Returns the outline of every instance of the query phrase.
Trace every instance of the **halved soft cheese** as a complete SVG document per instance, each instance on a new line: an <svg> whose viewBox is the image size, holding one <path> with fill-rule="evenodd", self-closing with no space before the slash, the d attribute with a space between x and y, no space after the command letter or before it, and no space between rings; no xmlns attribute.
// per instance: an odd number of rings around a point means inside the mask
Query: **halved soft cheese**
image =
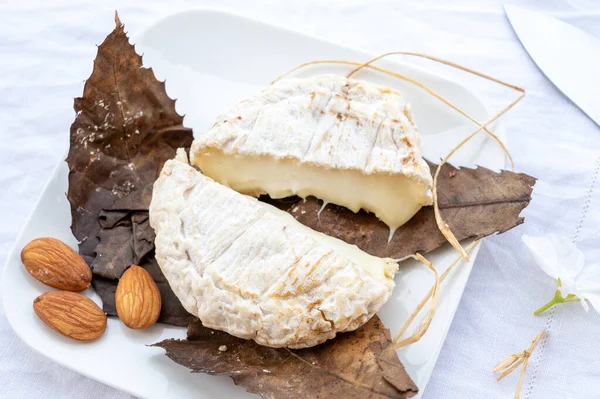
<svg viewBox="0 0 600 399"><path fill-rule="evenodd" d="M154 186L150 212L150 222L155 231L156 258L172 289L188 312L199 317L205 326L221 330L242 338L251 339L266 346L299 348L313 346L333 337L339 332L354 330L366 322L388 299L395 285L393 279L398 267L394 260L374 257L353 246L305 227L288 214L248 196L242 195L206 177L188 164L181 150L177 159L167 162Z"/></svg>
<svg viewBox="0 0 600 399"><path fill-rule="evenodd" d="M398 92L380 86L335 75L321 75L316 77L286 79L266 88L256 95L240 103L218 119L211 129L197 137L192 146L191 162L213 179L239 192L254 196L268 194L274 198L296 195L306 197L311 195L328 202L344 206L356 212L361 208L372 212L393 229L405 223L423 206L432 204L432 179L428 165L421 156L419 135L409 105Z"/></svg>

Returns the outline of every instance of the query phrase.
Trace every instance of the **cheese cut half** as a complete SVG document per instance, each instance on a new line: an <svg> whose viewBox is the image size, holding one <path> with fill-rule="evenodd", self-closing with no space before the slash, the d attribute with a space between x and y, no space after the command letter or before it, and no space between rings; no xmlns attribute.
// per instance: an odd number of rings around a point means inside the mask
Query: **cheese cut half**
<svg viewBox="0 0 600 399"><path fill-rule="evenodd" d="M398 92L384 87L335 75L321 75L316 77L285 79L264 89L254 97L246 99L218 118L212 128L197 137L192 145L191 162L213 179L244 194L255 196L267 194L274 198L297 195L305 198L312 195L325 201L344 206L356 212L361 208L374 213L393 230L407 221L423 206L432 204L432 179L428 165L421 156L420 139L409 105Z"/></svg>
<svg viewBox="0 0 600 399"><path fill-rule="evenodd" d="M338 332L354 330L369 320L388 299L395 285L393 278L398 267L394 260L374 257L351 245L303 226L290 215L254 198L240 194L208 178L188 164L184 151L180 150L176 159L167 161L154 187L150 211L150 222L155 231L156 258L171 287L187 311L200 318L205 326L224 331L241 338L252 339L265 346L299 348L314 346L334 337Z"/></svg>

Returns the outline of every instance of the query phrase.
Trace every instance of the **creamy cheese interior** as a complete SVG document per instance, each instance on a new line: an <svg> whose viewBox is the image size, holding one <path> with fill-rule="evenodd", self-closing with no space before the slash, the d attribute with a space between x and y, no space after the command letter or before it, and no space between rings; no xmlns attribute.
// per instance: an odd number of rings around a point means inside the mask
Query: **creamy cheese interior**
<svg viewBox="0 0 600 399"><path fill-rule="evenodd" d="M331 249L345 257L361 267L374 278L383 283L387 284L386 280L393 279L398 269L398 264L392 259L375 257L359 249L357 246L349 244L341 240L316 231L298 222L292 215L273 206L262 202L257 202L269 212L282 219L285 224L292 225L306 235L318 240L324 246Z"/></svg>
<svg viewBox="0 0 600 399"><path fill-rule="evenodd" d="M311 195L330 203L341 205L357 213L361 208L373 213L391 228L391 232L408 221L422 206L431 204L431 197L427 196L428 191L423 184L404 175L378 173L366 175L357 170L332 169L320 167L309 164L302 164L292 159L278 159L268 156L253 157L237 155L229 155L213 148L206 148L195 155L192 163L200 168L205 175L241 193L253 196L268 194L273 198L280 198L295 195L305 198Z"/></svg>

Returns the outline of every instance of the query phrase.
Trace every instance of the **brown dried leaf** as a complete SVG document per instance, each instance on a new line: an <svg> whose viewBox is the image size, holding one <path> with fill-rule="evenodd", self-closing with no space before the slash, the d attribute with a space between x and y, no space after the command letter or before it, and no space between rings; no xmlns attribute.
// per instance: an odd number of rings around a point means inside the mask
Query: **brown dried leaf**
<svg viewBox="0 0 600 399"><path fill-rule="evenodd" d="M148 271L158 286L162 299L162 307L159 322L182 326L186 326L190 317L170 288L154 257L154 230L149 226L148 211L101 211L100 216L100 223L102 227L100 234L100 242L96 248L97 256L94 260L93 267L94 273L92 284L103 300L103 309L108 315L116 316L115 299L115 291L119 278L130 265L135 264L139 265Z"/></svg>
<svg viewBox="0 0 600 399"><path fill-rule="evenodd" d="M154 270L153 277L162 281L161 294L168 290L166 297L174 298L173 303L165 306L160 321L186 323L181 320L183 309L170 290L153 257L153 242L154 234L147 221L147 212L151 197L152 186L166 160L173 158L178 147L190 147L192 140L192 130L183 126L183 118L175 110L175 101L167 96L164 83L157 81L151 69L142 67L142 59L129 42L123 26L116 15L116 28L99 47L92 74L85 83L83 97L75 99L74 107L77 115L70 132L70 147L67 162L70 170L68 197L71 206L73 235L80 241L79 252L91 266L95 277L93 283L103 299L105 311L114 315L114 289L117 280L127 267L134 263Z"/></svg>
<svg viewBox="0 0 600 399"><path fill-rule="evenodd" d="M502 171L498 173L482 167L457 169L448 163L442 167L438 183L439 205L445 220L459 241L469 238L480 238L496 233L502 233L522 223L524 219L518 215L529 203L536 179L525 174ZM306 201L300 199L270 200L269 202L290 213L299 221L311 228L355 245L368 253L382 257L401 258L419 252L424 253L434 250L447 242L437 227L432 207L423 207L411 220L396 231L392 240L388 244L389 228L372 214L362 211L355 213L345 208L330 204L318 215L323 202L310 196ZM433 175L437 165L429 163Z"/></svg>
<svg viewBox="0 0 600 399"><path fill-rule="evenodd" d="M260 394L264 399L287 398L346 398L350 399L385 398L410 398L419 391L404 369L391 345L390 334L378 317L374 316L369 322L354 332L340 334L333 340L312 348L297 350L271 348L258 345L254 341L240 339L223 332L204 327L198 319L190 323L187 340L166 340L153 345L165 348L168 358L195 371L215 375L227 375L249 392Z"/></svg>
<svg viewBox="0 0 600 399"><path fill-rule="evenodd" d="M132 264L140 264L154 249L154 242L155 234L149 223L148 211L101 211L99 217L101 228L99 235L100 241L95 250L97 255L92 264L92 268L96 276L112 279L119 279L126 269Z"/></svg>

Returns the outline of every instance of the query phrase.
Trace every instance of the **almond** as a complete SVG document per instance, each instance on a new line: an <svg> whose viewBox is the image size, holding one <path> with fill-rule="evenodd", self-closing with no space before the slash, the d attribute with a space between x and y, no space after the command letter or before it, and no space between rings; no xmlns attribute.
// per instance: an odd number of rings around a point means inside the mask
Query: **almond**
<svg viewBox="0 0 600 399"><path fill-rule="evenodd" d="M90 299L82 294L66 291L53 291L42 294L33 301L33 307L35 312L45 324L63 335L79 341L88 341L95 340L103 334L106 328L107 320L106 314Z"/></svg>
<svg viewBox="0 0 600 399"><path fill-rule="evenodd" d="M45 237L36 239L27 244L23 249L21 253L21 260L28 272L36 279L45 284L58 289L77 292L85 290L90 284L92 276L90 268L81 256L70 247L61 241L53 238L49 238Z"/></svg>
<svg viewBox="0 0 600 399"><path fill-rule="evenodd" d="M145 329L155 324L159 316L161 308L161 296L156 284L148 272L143 268L132 264L129 269L124 272L119 281L115 295L116 309L119 317L126 326L133 329Z"/></svg>

